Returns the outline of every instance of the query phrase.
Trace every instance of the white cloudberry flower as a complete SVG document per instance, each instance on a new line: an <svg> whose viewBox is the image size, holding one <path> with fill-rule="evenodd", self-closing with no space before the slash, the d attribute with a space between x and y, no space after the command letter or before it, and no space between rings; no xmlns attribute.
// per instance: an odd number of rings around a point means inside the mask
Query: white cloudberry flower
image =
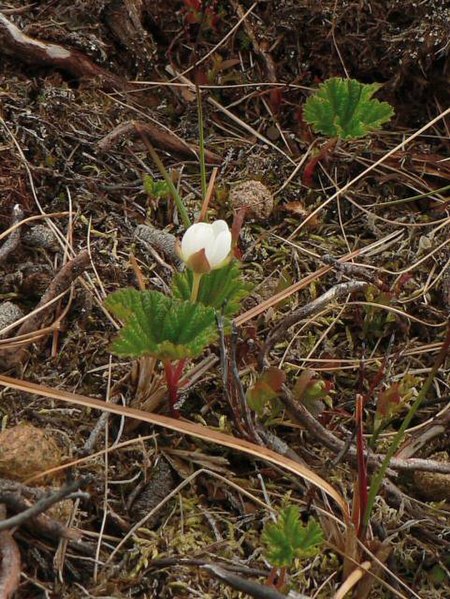
<svg viewBox="0 0 450 599"><path fill-rule="evenodd" d="M231 255L232 243L232 235L226 222L222 220L218 220L210 224L201 222L190 226L185 233L178 249L179 254L181 258L191 270L197 273L202 274L218 269L226 265Z"/></svg>

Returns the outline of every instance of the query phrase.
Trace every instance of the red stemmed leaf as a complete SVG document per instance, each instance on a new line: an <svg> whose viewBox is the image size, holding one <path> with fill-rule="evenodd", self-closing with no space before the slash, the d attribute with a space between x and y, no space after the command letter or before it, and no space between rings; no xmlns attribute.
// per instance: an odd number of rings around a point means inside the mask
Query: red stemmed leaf
<svg viewBox="0 0 450 599"><path fill-rule="evenodd" d="M400 392L400 382L395 382L382 392L380 394L378 398L375 419L375 429L383 422L391 418L398 409L402 401L402 398Z"/></svg>
<svg viewBox="0 0 450 599"><path fill-rule="evenodd" d="M250 407L252 409L261 415L264 409L265 405L276 399L280 392L285 380L285 373L278 368L274 367L270 367L265 371L247 391L247 400Z"/></svg>

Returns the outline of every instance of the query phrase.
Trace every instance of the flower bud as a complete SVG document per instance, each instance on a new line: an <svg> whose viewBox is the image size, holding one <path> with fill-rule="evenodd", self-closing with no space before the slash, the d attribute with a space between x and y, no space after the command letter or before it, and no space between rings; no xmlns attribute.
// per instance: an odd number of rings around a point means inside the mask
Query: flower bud
<svg viewBox="0 0 450 599"><path fill-rule="evenodd" d="M186 264L190 268L196 273L203 274L222 267L228 262L231 253L232 239L231 233L226 222L222 220L218 220L210 224L201 222L190 226L185 233L178 249L180 257Z"/></svg>

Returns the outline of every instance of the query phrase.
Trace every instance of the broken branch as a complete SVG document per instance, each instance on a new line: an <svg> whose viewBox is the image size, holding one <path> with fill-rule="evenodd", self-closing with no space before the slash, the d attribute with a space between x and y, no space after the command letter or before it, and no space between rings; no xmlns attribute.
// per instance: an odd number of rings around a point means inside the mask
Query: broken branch
<svg viewBox="0 0 450 599"><path fill-rule="evenodd" d="M77 50L67 49L60 45L35 39L26 35L0 12L0 46L1 52L25 63L58 68L67 72L78 79L99 79L107 90L123 89L129 86L126 81L93 63L90 59Z"/></svg>

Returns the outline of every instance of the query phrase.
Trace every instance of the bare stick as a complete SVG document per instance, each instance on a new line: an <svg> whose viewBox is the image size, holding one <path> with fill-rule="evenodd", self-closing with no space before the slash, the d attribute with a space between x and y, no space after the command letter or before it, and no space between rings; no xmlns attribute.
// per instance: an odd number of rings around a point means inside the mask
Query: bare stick
<svg viewBox="0 0 450 599"><path fill-rule="evenodd" d="M86 269L90 263L90 259L88 250L84 250L64 265L55 277L42 297L37 307L44 306L54 298L70 288L70 286ZM43 310L39 313L29 319L23 324L19 330L19 334L24 334L38 329L44 319L47 315L47 310Z"/></svg>
<svg viewBox="0 0 450 599"><path fill-rule="evenodd" d="M45 496L45 493L35 488L16 482L0 478L0 502L4 503L7 508L14 513L24 512L33 506L30 500L39 501ZM32 518L25 521L24 523L27 528L31 528L39 534L48 538L57 540L64 538L79 540L81 535L78 531L67 527L43 513L39 513Z"/></svg>
<svg viewBox="0 0 450 599"><path fill-rule="evenodd" d="M21 566L20 553L17 544L9 531L2 531L0 534L0 552L1 556L0 567L0 597L7 599L13 595L19 585L20 579ZM0 506L0 517L3 518L6 512L4 505Z"/></svg>
<svg viewBox="0 0 450 599"><path fill-rule="evenodd" d="M208 564L208 565L203 566L203 569L229 586L236 590L243 592L251 597L258 599L286 599L286 596L275 589L246 579L231 572L217 565Z"/></svg>
<svg viewBox="0 0 450 599"><path fill-rule="evenodd" d="M344 457L353 463L356 462L357 457L356 448L351 444L346 448L346 443L329 431L300 403L295 400L291 392L287 387L283 387L283 393L280 397L289 413L299 422L304 425L305 429L331 451L338 454L345 449L348 449ZM392 470L413 471L417 470L450 474L450 464L428 459L422 459L416 458L406 459L392 458L389 465ZM372 469L378 468L386 456L379 454L368 454L367 457L368 466Z"/></svg>
<svg viewBox="0 0 450 599"><path fill-rule="evenodd" d="M44 512L53 505L71 496L75 493L77 498L81 495L75 492L88 485L89 480L88 476L82 479L73 481L65 485L55 492L50 492L49 494L45 495L33 505L27 509L7 519L0 521L0 532L16 527L20 526L32 518L34 518ZM82 494L83 497L89 498L88 494Z"/></svg>
<svg viewBox="0 0 450 599"><path fill-rule="evenodd" d="M24 34L9 20L0 11L0 46L1 52L25 63L53 67L64 70L77 78L99 79L106 89L123 89L129 86L126 81L93 63L88 57L76 50L70 50L59 45L34 39Z"/></svg>
<svg viewBox="0 0 450 599"><path fill-rule="evenodd" d="M384 284L382 280L380 280L376 274L363 265L355 264L351 262L343 263L333 256L329 254L321 255L321 260L324 264L332 266L334 270L350 277L362 279L378 287L383 288Z"/></svg>
<svg viewBox="0 0 450 599"><path fill-rule="evenodd" d="M21 234L21 228L17 226L13 231L8 238L3 244L0 248L0 265L6 262L11 254L16 250L20 242ZM13 208L12 217L12 221L11 226L13 227L23 220L24 215L22 209L17 203Z"/></svg>
<svg viewBox="0 0 450 599"><path fill-rule="evenodd" d="M199 147L193 144L188 143L170 131L161 128L153 124L146 122L129 121L121 124L116 127L96 144L103 151L108 151L119 143L122 139L136 139L139 135L135 126L137 123L141 130L149 139L156 148L169 152L171 154L187 159L198 159ZM205 149L205 156L208 162L216 164L221 162L222 158L218 155Z"/></svg>
<svg viewBox="0 0 450 599"><path fill-rule="evenodd" d="M326 305L347 295L366 288L369 284L365 281L348 281L350 282L341 283L333 287L313 301L303 306L286 316L269 334L258 358L261 367L263 366L266 354L270 352L273 347L280 339L284 337L289 328L300 321L322 310Z"/></svg>

